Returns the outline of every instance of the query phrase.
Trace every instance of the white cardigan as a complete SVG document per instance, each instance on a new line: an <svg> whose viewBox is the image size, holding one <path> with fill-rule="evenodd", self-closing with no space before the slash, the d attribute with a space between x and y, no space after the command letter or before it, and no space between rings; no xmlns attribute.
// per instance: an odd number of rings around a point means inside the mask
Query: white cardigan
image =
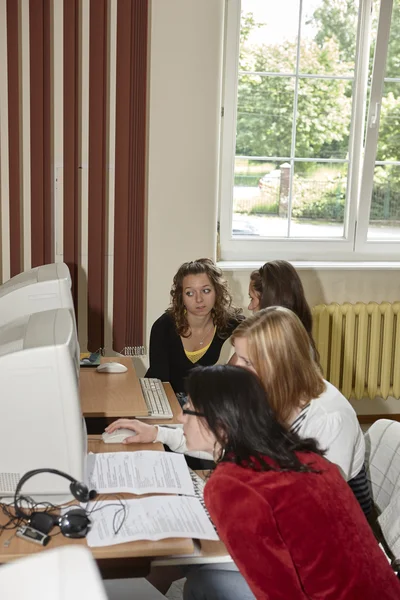
<svg viewBox="0 0 400 600"><path fill-rule="evenodd" d="M303 438L311 437L316 439L322 449L326 450L325 457L340 468L343 476L347 481L356 476L362 468L365 458L365 446L364 437L355 412L348 400L329 382L325 381L326 390L316 399L311 400L306 415L297 432Z"/></svg>
<svg viewBox="0 0 400 600"><path fill-rule="evenodd" d="M357 419L356 413L346 398L329 382L324 381L326 389L318 398L311 400L306 416L297 433L303 438L311 437L316 439L322 449L326 450L325 457L339 467L347 482L358 474L364 464L365 454L365 446L363 434ZM182 428L169 429L158 425L158 433L155 441L165 444L173 451L209 460L214 460L210 454L203 452L187 452L186 439Z"/></svg>

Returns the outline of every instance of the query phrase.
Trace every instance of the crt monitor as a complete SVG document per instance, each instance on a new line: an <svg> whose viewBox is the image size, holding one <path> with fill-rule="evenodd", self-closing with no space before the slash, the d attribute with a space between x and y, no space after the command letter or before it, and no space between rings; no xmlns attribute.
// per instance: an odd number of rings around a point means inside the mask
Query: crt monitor
<svg viewBox="0 0 400 600"><path fill-rule="evenodd" d="M69 309L57 309L25 316L0 328L0 420L1 424L0 441L0 496L12 495L21 476L29 470L43 468L53 468L66 472L81 482L84 478L84 465L87 449L86 434L81 413L79 390L79 365L76 336L73 315ZM51 474L40 474L28 480L23 488L23 494L38 500L46 500L58 503L72 499L69 489L69 481Z"/></svg>
<svg viewBox="0 0 400 600"><path fill-rule="evenodd" d="M74 310L71 288L71 279L69 269L65 263L54 263L37 267L15 276L0 286L0 326L8 323L25 315L60 308L68 308Z"/></svg>

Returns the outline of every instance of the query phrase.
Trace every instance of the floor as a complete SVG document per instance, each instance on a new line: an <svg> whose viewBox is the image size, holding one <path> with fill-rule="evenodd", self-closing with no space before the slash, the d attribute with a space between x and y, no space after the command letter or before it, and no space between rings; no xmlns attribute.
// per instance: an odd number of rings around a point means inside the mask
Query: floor
<svg viewBox="0 0 400 600"><path fill-rule="evenodd" d="M143 578L134 578L136 579L105 580L104 584L106 591L108 600L161 600L166 598L169 600L183 600L183 588L185 579L178 580L173 583L165 596L159 592Z"/></svg>
<svg viewBox="0 0 400 600"><path fill-rule="evenodd" d="M183 588L185 581L184 577L183 579L178 580L173 583L167 593L166 596L169 600L182 600L183 598Z"/></svg>

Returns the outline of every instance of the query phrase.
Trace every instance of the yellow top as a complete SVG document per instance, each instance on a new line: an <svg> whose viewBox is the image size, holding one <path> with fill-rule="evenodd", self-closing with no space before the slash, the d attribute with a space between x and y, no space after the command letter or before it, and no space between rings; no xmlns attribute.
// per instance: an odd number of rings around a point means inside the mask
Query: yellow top
<svg viewBox="0 0 400 600"><path fill-rule="evenodd" d="M196 363L197 362L202 358L209 348L214 338L216 330L216 327L214 327L214 333L213 337L209 343L205 346L201 348L198 350L192 352L185 350L185 353L187 357L192 363Z"/></svg>

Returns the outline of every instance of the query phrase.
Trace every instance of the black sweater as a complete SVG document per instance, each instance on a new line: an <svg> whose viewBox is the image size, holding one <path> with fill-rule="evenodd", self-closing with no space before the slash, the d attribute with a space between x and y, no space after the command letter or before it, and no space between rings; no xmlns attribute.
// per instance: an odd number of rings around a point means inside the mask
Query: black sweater
<svg viewBox="0 0 400 600"><path fill-rule="evenodd" d="M181 340L176 330L174 322L170 313L166 312L156 320L151 329L150 342L150 366L145 376L157 378L165 382L170 382L176 394L185 390L184 381L190 370L197 365L207 366L216 364L219 358L222 347L225 341L232 333L243 318L241 315L236 319L232 319L228 325L228 329L223 339L218 334L218 329L216 332L210 346L207 351L196 363L192 363L187 357Z"/></svg>

